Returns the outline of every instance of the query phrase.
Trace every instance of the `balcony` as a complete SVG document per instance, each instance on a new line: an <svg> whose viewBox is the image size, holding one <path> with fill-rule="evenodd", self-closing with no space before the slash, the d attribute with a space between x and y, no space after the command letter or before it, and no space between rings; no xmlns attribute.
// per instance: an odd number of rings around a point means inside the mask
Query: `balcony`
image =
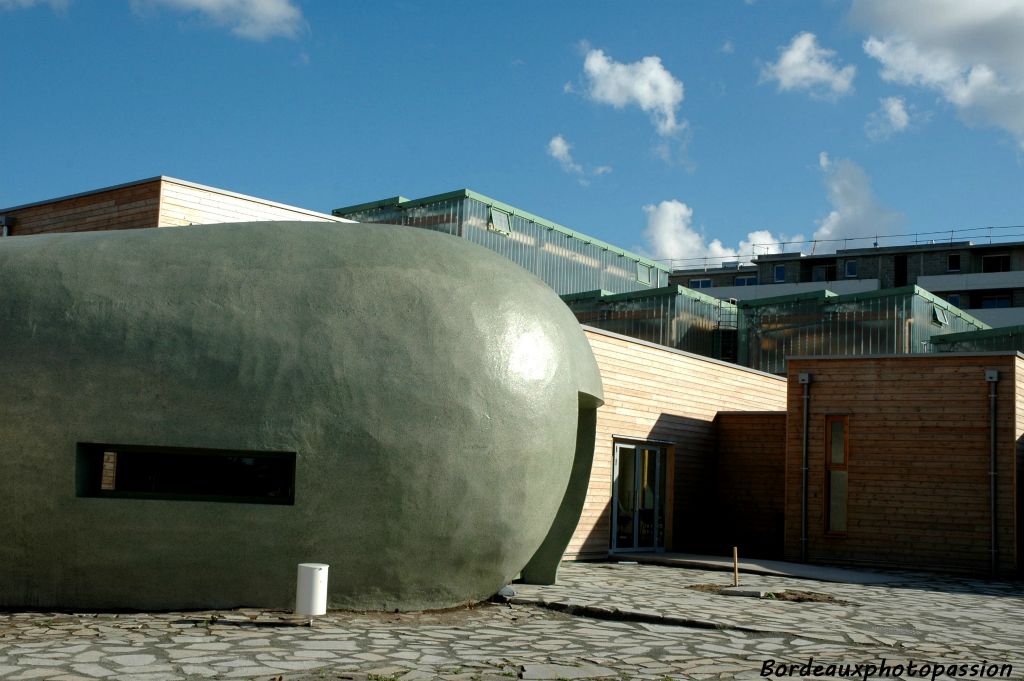
<svg viewBox="0 0 1024 681"><path fill-rule="evenodd" d="M975 290L1024 288L1024 271L1012 271L1008 272L974 273L922 276L917 277L917 285L933 293L956 292Z"/></svg>

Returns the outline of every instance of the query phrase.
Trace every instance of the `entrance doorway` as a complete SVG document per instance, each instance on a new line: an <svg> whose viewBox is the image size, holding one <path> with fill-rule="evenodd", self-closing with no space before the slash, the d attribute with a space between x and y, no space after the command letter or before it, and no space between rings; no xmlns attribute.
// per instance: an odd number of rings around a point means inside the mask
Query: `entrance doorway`
<svg viewBox="0 0 1024 681"><path fill-rule="evenodd" d="M667 465L666 450L655 445L615 443L614 464L612 530L612 551L663 551L665 546Z"/></svg>

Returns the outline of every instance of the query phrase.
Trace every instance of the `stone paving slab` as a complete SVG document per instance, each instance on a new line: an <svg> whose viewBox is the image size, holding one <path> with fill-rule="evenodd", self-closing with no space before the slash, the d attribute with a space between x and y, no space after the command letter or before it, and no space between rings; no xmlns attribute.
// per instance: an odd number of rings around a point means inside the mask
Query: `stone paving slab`
<svg viewBox="0 0 1024 681"><path fill-rule="evenodd" d="M728 585L730 574L643 565L574 564L563 565L558 586L515 585L517 603L480 605L471 609L419 614L369 614L333 612L304 627L287 614L252 610L191 613L0 613L0 675L1 679L176 681L203 679L257 679L261 681L398 680L496 681L515 678L696 679L758 678L765 663L878 663L884 659L891 665L912 660L956 664L986 661L1014 664L1014 679L1024 671L1024 585L917 575L901 585L850 585L744 574L743 587L768 591L785 588L828 593L842 603L803 603L727 597L687 587L699 584ZM569 614L591 608L594 617ZM563 604L568 613L551 610L553 604Z"/></svg>

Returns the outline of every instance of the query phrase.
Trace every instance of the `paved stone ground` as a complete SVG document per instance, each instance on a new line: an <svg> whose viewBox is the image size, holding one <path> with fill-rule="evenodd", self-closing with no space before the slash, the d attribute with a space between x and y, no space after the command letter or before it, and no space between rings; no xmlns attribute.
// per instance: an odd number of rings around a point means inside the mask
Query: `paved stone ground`
<svg viewBox="0 0 1024 681"><path fill-rule="evenodd" d="M641 565L569 564L562 567L559 585L546 587L519 585L513 602L438 613L384 614L331 613L311 626L299 626L284 614L254 611L105 614L0 613L0 678L81 681L100 679L151 681L210 678L303 681L318 679L432 679L469 680L590 678L665 679L758 678L764 661L867 664L964 663L1013 664L1013 678L1024 678L1024 585L901 573L904 583L864 586L744 574L743 587L761 591L797 590L831 596L841 602L795 602L721 595L689 586L729 584L729 573Z"/></svg>

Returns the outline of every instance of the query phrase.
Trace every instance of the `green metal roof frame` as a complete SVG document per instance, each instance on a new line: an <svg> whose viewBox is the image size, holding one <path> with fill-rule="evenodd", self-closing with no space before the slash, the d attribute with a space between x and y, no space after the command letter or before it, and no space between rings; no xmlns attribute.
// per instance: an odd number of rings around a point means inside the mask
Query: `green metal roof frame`
<svg viewBox="0 0 1024 681"><path fill-rule="evenodd" d="M770 298L762 298L739 302L740 307L754 307L807 300L816 300L822 304L839 304L886 297L904 295L911 296L916 295L982 329L987 330L990 326L932 293L916 285L909 285L901 287L839 295L829 290L825 290L787 295Z"/></svg>
<svg viewBox="0 0 1024 681"><path fill-rule="evenodd" d="M728 301L710 296L689 288L677 285L619 293L612 293L603 290L599 290L561 295L562 300L568 302L589 299L597 299L608 302L628 301L640 298L682 295L703 302L728 308L735 308L736 306Z"/></svg>
<svg viewBox="0 0 1024 681"><path fill-rule="evenodd" d="M821 303L839 296L826 288L821 290L813 291L763 298L744 300L738 301L738 306L742 308L781 304L809 300L813 300Z"/></svg>
<svg viewBox="0 0 1024 681"><path fill-rule="evenodd" d="M672 273L667 266L650 259L612 245L595 238L484 195L468 189L461 189L417 199L411 199L399 196L333 209L331 214L341 217L354 213L370 210L393 207L404 209L408 209L440 201L467 198L475 200L508 213L536 223L547 228L615 253L619 255L666 272Z"/></svg>
<svg viewBox="0 0 1024 681"><path fill-rule="evenodd" d="M1008 327L999 327L980 330L945 334L932 337L931 342L944 344L964 341L1017 336L1024 336L1024 325L1016 325Z"/></svg>

